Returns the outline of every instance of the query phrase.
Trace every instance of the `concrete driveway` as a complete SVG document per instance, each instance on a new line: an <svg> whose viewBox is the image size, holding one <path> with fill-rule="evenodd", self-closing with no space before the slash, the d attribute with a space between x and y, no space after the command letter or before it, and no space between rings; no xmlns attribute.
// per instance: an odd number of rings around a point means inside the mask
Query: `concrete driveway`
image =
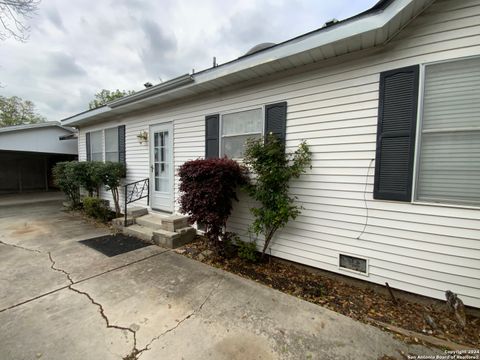
<svg viewBox="0 0 480 360"><path fill-rule="evenodd" d="M408 346L396 340L389 334L333 312L236 276L194 261L162 248L150 246L110 258L77 242L109 232L62 210L60 200L4 205L0 198L0 359L104 359L172 359L378 359L385 355L403 359L401 352L425 355L439 352L418 346Z"/></svg>

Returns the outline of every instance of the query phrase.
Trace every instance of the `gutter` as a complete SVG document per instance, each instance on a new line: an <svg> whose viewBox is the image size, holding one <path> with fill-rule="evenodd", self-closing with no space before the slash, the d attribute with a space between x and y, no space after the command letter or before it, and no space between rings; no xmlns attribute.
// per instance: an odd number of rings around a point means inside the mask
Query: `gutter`
<svg viewBox="0 0 480 360"><path fill-rule="evenodd" d="M194 82L194 78L189 74L185 74L180 76L149 88L136 93L108 103L107 106L112 109L148 98L153 96L181 86L189 84Z"/></svg>

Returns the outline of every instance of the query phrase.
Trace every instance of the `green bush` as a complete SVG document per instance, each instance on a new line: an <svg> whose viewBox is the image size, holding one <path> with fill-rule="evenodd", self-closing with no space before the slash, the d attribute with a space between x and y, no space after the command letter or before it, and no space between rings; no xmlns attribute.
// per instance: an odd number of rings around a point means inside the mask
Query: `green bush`
<svg viewBox="0 0 480 360"><path fill-rule="evenodd" d="M71 162L60 162L55 165L53 169L53 173L54 181L55 185L59 187L65 194L70 202L73 209L81 208L80 197L80 185L78 169L78 162L73 161Z"/></svg>
<svg viewBox="0 0 480 360"><path fill-rule="evenodd" d="M102 169L105 163L94 161L89 161L87 162L78 162L76 165L79 178L78 180L81 187L87 191L89 196L92 197L95 193L98 198L99 193L99 189L102 183Z"/></svg>
<svg viewBox="0 0 480 360"><path fill-rule="evenodd" d="M289 185L290 180L299 178L311 165L311 153L305 141L300 143L295 152L285 153L285 146L271 133L264 142L263 139L247 141L247 147L245 151L244 162L254 174L254 180L245 187L249 195L261 205L250 209L255 219L249 229L258 236L263 235L265 240L262 255L263 256L276 231L284 227L290 219L295 219L300 213L300 206L295 203L296 197L290 196Z"/></svg>
<svg viewBox="0 0 480 360"><path fill-rule="evenodd" d="M114 216L113 212L109 208L106 201L95 197L83 197L83 206L85 213L89 216L99 220L105 223L111 220Z"/></svg>
<svg viewBox="0 0 480 360"><path fill-rule="evenodd" d="M246 260L253 263L258 261L258 254L255 242L246 242L244 241L238 240L236 241L238 248L238 256L242 259Z"/></svg>
<svg viewBox="0 0 480 360"><path fill-rule="evenodd" d="M80 187L83 187L89 193L90 198L95 192L98 197L98 190L101 184L105 185L106 189L112 192L117 217L120 216L119 195L118 187L121 185L121 181L125 176L126 170L124 164L111 162L81 162L73 161L71 162L60 162L54 167L53 172L55 184L64 192L72 204L72 208L78 208L81 206L80 199Z"/></svg>
<svg viewBox="0 0 480 360"><path fill-rule="evenodd" d="M126 169L124 163L112 162L106 162L102 164L100 171L99 169L102 182L105 186L107 190L111 191L114 202L115 208L116 216L119 217L121 213L119 202L119 192L118 188L120 187L122 178L124 178L126 174Z"/></svg>

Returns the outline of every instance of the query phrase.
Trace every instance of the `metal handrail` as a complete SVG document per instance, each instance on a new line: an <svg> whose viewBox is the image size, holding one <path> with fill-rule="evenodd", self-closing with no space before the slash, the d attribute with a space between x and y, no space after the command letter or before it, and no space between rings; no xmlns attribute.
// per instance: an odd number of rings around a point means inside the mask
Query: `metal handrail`
<svg viewBox="0 0 480 360"><path fill-rule="evenodd" d="M147 197L147 207L149 204L149 177L141 180L130 183L124 185L124 226L127 227L127 205L131 203ZM128 187L133 186L129 193Z"/></svg>

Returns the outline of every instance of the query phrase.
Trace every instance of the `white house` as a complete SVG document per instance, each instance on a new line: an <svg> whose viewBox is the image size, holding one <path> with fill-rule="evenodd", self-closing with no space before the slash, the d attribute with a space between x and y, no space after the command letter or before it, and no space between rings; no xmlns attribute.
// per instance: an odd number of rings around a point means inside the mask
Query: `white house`
<svg viewBox="0 0 480 360"><path fill-rule="evenodd" d="M272 131L285 139L287 150L294 150L303 138L313 151L313 169L292 184L291 189L304 209L299 217L275 236L270 249L272 255L330 271L432 297L442 299L447 288L458 294L468 306L480 307L480 0L382 0L370 10L343 21L330 23L320 29L276 45L266 44L233 61L193 74L187 74L112 102L107 105L63 120L63 124L79 128L79 160L119 159L127 164L127 182L150 178L150 209L178 212L178 180L176 169L186 161L207 156L241 157L244 138ZM248 198L242 197L229 221L229 228L248 239L247 228L251 221ZM148 133L148 141L143 141L137 136Z"/></svg>
<svg viewBox="0 0 480 360"><path fill-rule="evenodd" d="M77 158L78 147L75 129L63 126L58 122L45 122L43 123L22 125L0 128L0 193L10 193L30 191L47 191L54 187L52 173L52 168L58 161L69 161Z"/></svg>

